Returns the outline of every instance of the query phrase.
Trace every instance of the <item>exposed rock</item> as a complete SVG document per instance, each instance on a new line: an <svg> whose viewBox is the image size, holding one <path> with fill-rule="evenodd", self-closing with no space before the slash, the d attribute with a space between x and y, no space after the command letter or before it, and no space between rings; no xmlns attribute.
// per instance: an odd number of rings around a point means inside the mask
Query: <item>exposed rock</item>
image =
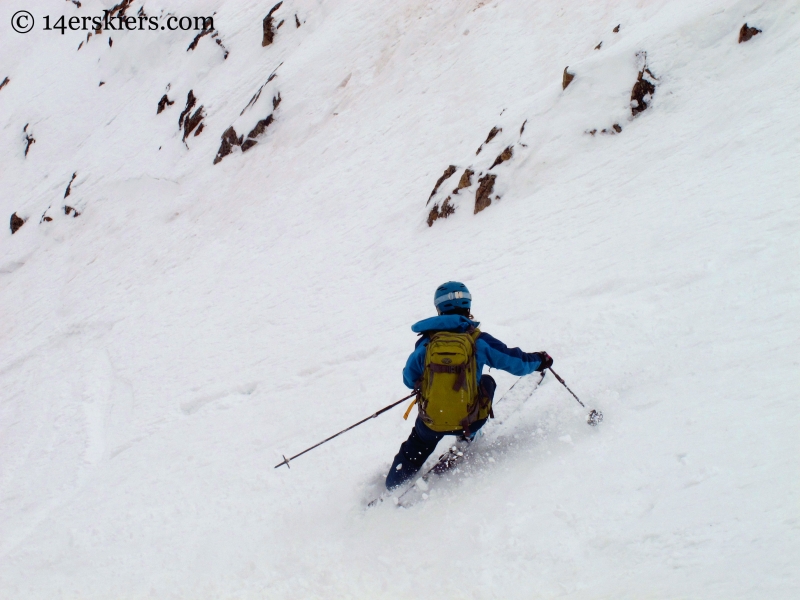
<svg viewBox="0 0 800 600"><path fill-rule="evenodd" d="M217 37L215 41L217 45L219 45L223 51L224 52L223 57L225 61L229 55L229 50L225 47L220 38ZM217 36L216 31L212 36L212 38Z"/></svg>
<svg viewBox="0 0 800 600"><path fill-rule="evenodd" d="M109 19L113 18L116 16L120 16L124 17L127 9L132 5L133 0L123 0L109 10Z"/></svg>
<svg viewBox="0 0 800 600"><path fill-rule="evenodd" d="M620 24L618 24L613 30L614 33L619 33L620 29Z"/></svg>
<svg viewBox="0 0 800 600"><path fill-rule="evenodd" d="M108 41L109 47L113 47L113 40L110 36Z"/></svg>
<svg viewBox="0 0 800 600"><path fill-rule="evenodd" d="M67 205L63 207L65 215L69 215L72 213L74 219L82 214L72 207Z"/></svg>
<svg viewBox="0 0 800 600"><path fill-rule="evenodd" d="M41 221L39 222L51 222L53 219L51 217L44 215L43 214Z"/></svg>
<svg viewBox="0 0 800 600"><path fill-rule="evenodd" d="M603 41L602 43L602 41L593 49L597 50L601 49Z"/></svg>
<svg viewBox="0 0 800 600"><path fill-rule="evenodd" d="M298 28L302 25L301 24L297 15L298 14L295 14L295 18L296 28Z"/></svg>
<svg viewBox="0 0 800 600"><path fill-rule="evenodd" d="M204 28L201 32L197 34L193 40L187 48L187 52L195 50L201 38L212 33L214 30L209 28ZM203 26L205 27L205 21Z"/></svg>
<svg viewBox="0 0 800 600"><path fill-rule="evenodd" d="M106 84L105 83L104 81L100 81L99 84L98 88L99 87L101 87Z"/></svg>
<svg viewBox="0 0 800 600"><path fill-rule="evenodd" d="M271 114L264 119L259 121L253 129L249 133L245 142L241 146L242 152L245 152L258 143L255 138L261 135L274 120L273 115Z"/></svg>
<svg viewBox="0 0 800 600"><path fill-rule="evenodd" d="M618 124L615 123L611 128L601 130L602 134L610 135L614 135L622 131L622 127ZM593 136L597 131L596 129L590 132Z"/></svg>
<svg viewBox="0 0 800 600"><path fill-rule="evenodd" d="M74 181L76 178L77 172L74 172L70 181L66 189L64 194L64 198L67 198L71 193L71 186Z"/></svg>
<svg viewBox="0 0 800 600"><path fill-rule="evenodd" d="M269 76L265 83L260 86L257 92L253 95L248 103L242 110L239 116L242 116L244 113L246 111L256 103L260 97L264 87L272 80L277 77L276 72L279 67L284 63L282 61ZM278 96L278 102L280 102L280 93ZM276 101L273 97L273 103Z"/></svg>
<svg viewBox="0 0 800 600"><path fill-rule="evenodd" d="M738 43L746 42L756 35L762 32L761 30L754 27L749 27L746 22L740 30L739 34Z"/></svg>
<svg viewBox="0 0 800 600"><path fill-rule="evenodd" d="M194 134L194 137L198 136L204 130L205 124L201 122L197 128Z"/></svg>
<svg viewBox="0 0 800 600"><path fill-rule="evenodd" d="M480 153L484 145L488 144L490 142L501 132L503 128L493 127L487 137L484 143L480 146L476 152L476 156Z"/></svg>
<svg viewBox="0 0 800 600"><path fill-rule="evenodd" d="M188 136L196 127L200 126L200 127L195 135L199 134L202 129L202 121L205 116L204 107L201 105L191 117L187 117L184 122L184 131L183 140L185 141Z"/></svg>
<svg viewBox="0 0 800 600"><path fill-rule="evenodd" d="M457 187L453 190L452 194L457 194L460 190L471 186L472 182L472 176L475 172L467 167L462 175L459 182Z"/></svg>
<svg viewBox="0 0 800 600"><path fill-rule="evenodd" d="M184 119L195 105L197 100L194 95L192 90L190 90L187 96L186 106L180 115L179 120L179 128L180 130L183 126Z"/></svg>
<svg viewBox="0 0 800 600"><path fill-rule="evenodd" d="M527 118L523 123L520 129L520 137L524 132L527 121Z"/></svg>
<svg viewBox="0 0 800 600"><path fill-rule="evenodd" d="M262 47L265 47L273 43L275 34L275 30L273 26L273 13L282 6L283 1L282 0L272 7L272 8L263 20L263 30Z"/></svg>
<svg viewBox="0 0 800 600"><path fill-rule="evenodd" d="M3 81L0 84L0 90L2 90L10 81L11 80L7 77L5 77Z"/></svg>
<svg viewBox="0 0 800 600"><path fill-rule="evenodd" d="M632 89L631 96L631 108L633 117L646 110L649 106L650 101L655 91L655 86L653 82L657 80L646 66L639 72L637 80Z"/></svg>
<svg viewBox="0 0 800 600"><path fill-rule="evenodd" d="M491 196L496 178L497 176L493 174L488 174L479 179L479 186L476 192L475 200L474 215L491 205L492 200Z"/></svg>
<svg viewBox="0 0 800 600"><path fill-rule="evenodd" d="M432 191L426 204L427 205L438 190L438 189L443 182L454 174L457 168L455 165L450 165L444 172L442 176L438 179Z"/></svg>
<svg viewBox="0 0 800 600"><path fill-rule="evenodd" d="M11 215L10 222L10 227L12 235L21 228L25 224L25 220L19 217L16 212Z"/></svg>
<svg viewBox="0 0 800 600"><path fill-rule="evenodd" d="M282 100L280 93L280 92L276 95L278 96L273 97L272 103L273 105L273 110L277 109L277 108L280 104Z"/></svg>
<svg viewBox="0 0 800 600"><path fill-rule="evenodd" d="M428 226L431 227L434 221L440 218L446 218L455 212L455 208L450 203L450 197L448 197L442 205L440 210L438 203L434 205L429 214L427 221Z"/></svg>
<svg viewBox="0 0 800 600"><path fill-rule="evenodd" d="M215 158L213 164L219 163L223 158L231 153L234 146L241 146L243 138L242 136L237 136L235 129L231 126L221 135L221 145Z"/></svg>
<svg viewBox="0 0 800 600"><path fill-rule="evenodd" d="M167 95L168 94L164 94L158 103L157 114L159 114L169 106L173 105L175 101L170 101Z"/></svg>
<svg viewBox="0 0 800 600"><path fill-rule="evenodd" d="M490 168L490 170L496 166L511 159L513 155L513 146L508 146L510 147L505 148L501 154L496 158L494 162Z"/></svg>
<svg viewBox="0 0 800 600"><path fill-rule="evenodd" d="M568 66L563 70L562 83L562 90L567 88L569 84L574 80L575 74L569 73L568 70Z"/></svg>
<svg viewBox="0 0 800 600"><path fill-rule="evenodd" d="M26 124L23 129L24 134L25 132L26 138L25 136L26 145L24 153L24 156L27 157L29 151L32 144L36 143L36 141L31 133L27 132L28 124Z"/></svg>

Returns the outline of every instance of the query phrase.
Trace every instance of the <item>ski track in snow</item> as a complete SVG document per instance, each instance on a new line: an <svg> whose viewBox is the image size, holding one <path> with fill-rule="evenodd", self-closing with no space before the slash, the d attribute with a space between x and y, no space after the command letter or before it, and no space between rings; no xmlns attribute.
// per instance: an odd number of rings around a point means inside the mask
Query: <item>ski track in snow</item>
<svg viewBox="0 0 800 600"><path fill-rule="evenodd" d="M20 5L1 5L0 121L0 217L27 220L15 234L0 234L0 592L2 598L754 598L799 598L800 471L798 445L800 270L800 9L796 2L658 0L603 2L286 0L276 12L275 43L262 48L262 20L275 2L134 0L128 14L212 14L228 55L207 35L188 53L195 32L61 32L40 30L43 16L101 15L106 3L26 3L38 25L25 36L8 27ZM362 499L377 488L410 426L399 407L278 470L274 464L407 394L399 374L415 340L409 324L432 314L432 290L451 278L467 283L483 330L525 351L547 350L572 390L606 415L599 429L586 426L585 412L552 377L497 432L485 455L407 510L385 505L364 512ZM271 113L275 117L253 148L212 163L228 126L244 136ZM629 100L645 53L657 85L649 108L632 120ZM203 132L184 138L177 123L190 89L204 108ZM498 175L490 207L472 214L479 171ZM426 226L429 210L449 194L457 212ZM450 164L458 167L426 207L433 184ZM467 167L477 170L470 187L451 194ZM763 31L745 43L736 43L744 22ZM501 395L515 379L494 371ZM514 156L488 171L493 161L509 145ZM176 103L155 114L163 93ZM494 126L502 132L475 154ZM565 66L577 77L562 90ZM26 133L36 140L25 157Z"/></svg>

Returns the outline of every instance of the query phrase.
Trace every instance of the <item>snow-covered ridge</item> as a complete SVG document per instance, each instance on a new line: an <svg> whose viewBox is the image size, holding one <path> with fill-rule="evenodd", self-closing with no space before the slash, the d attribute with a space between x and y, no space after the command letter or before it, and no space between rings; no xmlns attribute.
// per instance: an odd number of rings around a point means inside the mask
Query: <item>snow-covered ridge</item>
<svg viewBox="0 0 800 600"><path fill-rule="evenodd" d="M608 2L283 0L277 1L27 2L35 18L117 13L214 17L214 31L46 32L15 33L10 27L15 3L0 5L0 217L20 219L0 237L0 596L11 598L81 597L304 598L353 597L792 598L798 595L798 477L797 429L800 160L800 9L795 2L653 0ZM549 352L571 387L607 415L600 429L587 428L581 408L552 379L510 420L492 467L432 491L428 500L408 510L362 510L410 428L397 409L300 458L289 470L271 468L280 460L407 394L399 374L415 339L408 325L431 314L434 287L452 278L468 283L482 328L512 346ZM631 104L640 75L646 108ZM739 43L744 24L762 31ZM502 394L514 379L496 372Z"/></svg>

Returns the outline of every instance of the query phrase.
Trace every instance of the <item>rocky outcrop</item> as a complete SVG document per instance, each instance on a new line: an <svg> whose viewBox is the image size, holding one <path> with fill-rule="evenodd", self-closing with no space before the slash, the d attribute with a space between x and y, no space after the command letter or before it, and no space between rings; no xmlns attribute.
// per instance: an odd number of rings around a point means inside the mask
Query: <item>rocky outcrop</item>
<svg viewBox="0 0 800 600"><path fill-rule="evenodd" d="M268 13L262 23L263 27L262 48L272 44L274 40L276 28L274 25L273 13L280 8L283 3L283 1L276 3ZM282 24L282 22L278 25Z"/></svg>
<svg viewBox="0 0 800 600"><path fill-rule="evenodd" d="M26 124L23 129L23 133L25 133L25 139L26 145L24 155L26 158L28 154L31 147L36 141L33 136L31 132L28 132L28 128L29 124Z"/></svg>
<svg viewBox="0 0 800 600"><path fill-rule="evenodd" d="M455 165L449 165L445 170L441 177L437 181L432 191L426 204L426 206L437 192L442 183L454 174L457 168Z"/></svg>
<svg viewBox="0 0 800 600"><path fill-rule="evenodd" d="M642 71L639 72L637 80L632 89L631 96L631 110L634 117L648 108L655 90L654 82L655 78L646 66Z"/></svg>
<svg viewBox="0 0 800 600"><path fill-rule="evenodd" d="M170 101L167 95L168 94L164 94L158 103L157 114L159 114L169 106L173 105L175 101Z"/></svg>
<svg viewBox="0 0 800 600"><path fill-rule="evenodd" d="M427 221L428 226L431 227L436 220L446 218L455 213L455 208L450 203L451 198L449 196L443 203L440 209L436 203L429 213Z"/></svg>
<svg viewBox="0 0 800 600"><path fill-rule="evenodd" d="M480 146L476 152L476 155L479 155L485 145L489 143L501 132L503 128L493 127L490 131L484 143Z"/></svg>
<svg viewBox="0 0 800 600"><path fill-rule="evenodd" d="M575 78L575 74L568 72L568 66L563 70L562 81L562 90L565 90L568 86Z"/></svg>
<svg viewBox="0 0 800 600"><path fill-rule="evenodd" d="M497 176L493 174L488 174L479 179L479 186L475 198L474 215L491 205L492 202L491 195L493 191L495 181Z"/></svg>
<svg viewBox="0 0 800 600"><path fill-rule="evenodd" d="M749 27L747 23L745 23L740 30L739 34L738 43L746 42L756 35L762 32L761 30L754 27Z"/></svg>
<svg viewBox="0 0 800 600"><path fill-rule="evenodd" d="M64 194L64 198L67 198L71 193L71 186L74 181L76 178L77 172L74 172L70 181L66 189Z"/></svg>
<svg viewBox="0 0 800 600"><path fill-rule="evenodd" d="M513 146L509 146L504 149L502 153L498 155L489 170L493 169L496 166L511 159L513 156Z"/></svg>
<svg viewBox="0 0 800 600"><path fill-rule="evenodd" d="M462 175L457 186L452 193L457 195L459 191L472 185L472 177L475 172L471 169L467 168Z"/></svg>
<svg viewBox="0 0 800 600"><path fill-rule="evenodd" d="M212 164L218 164L222 159L233 151L233 147L242 145L243 140L243 136L237 136L235 129L231 126L222 134L220 147L216 156Z"/></svg>
<svg viewBox="0 0 800 600"><path fill-rule="evenodd" d="M193 90L190 90L187 96L187 103L179 118L179 129L184 129L183 140L185 142L188 136L195 130L194 136L199 135L204 128L203 119L205 116L204 107L201 105L190 117L189 113L196 104L197 100L193 93Z"/></svg>
<svg viewBox="0 0 800 600"><path fill-rule="evenodd" d="M25 220L18 216L16 212L11 215L10 222L10 227L12 235L16 233L24 224Z"/></svg>

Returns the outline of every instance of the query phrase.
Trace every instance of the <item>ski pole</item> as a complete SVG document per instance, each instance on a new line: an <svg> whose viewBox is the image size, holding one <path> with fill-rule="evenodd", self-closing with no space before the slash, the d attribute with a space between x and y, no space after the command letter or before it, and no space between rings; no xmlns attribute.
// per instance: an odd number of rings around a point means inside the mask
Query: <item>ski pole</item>
<svg viewBox="0 0 800 600"><path fill-rule="evenodd" d="M289 462L304 454L348 431L358 426L371 419L375 418L381 414L396 406L415 395L417 392L415 391L407 396L383 408L371 415L316 444L289 458L287 458L283 455L284 460L273 468L277 468L285 464L289 469L290 467Z"/></svg>
<svg viewBox="0 0 800 600"><path fill-rule="evenodd" d="M587 417L587 421L590 425L595 426L604 420L602 412L592 409ZM563 379L550 367L547 367L556 378L576 400L581 406L585 408L585 405L569 387Z"/></svg>

